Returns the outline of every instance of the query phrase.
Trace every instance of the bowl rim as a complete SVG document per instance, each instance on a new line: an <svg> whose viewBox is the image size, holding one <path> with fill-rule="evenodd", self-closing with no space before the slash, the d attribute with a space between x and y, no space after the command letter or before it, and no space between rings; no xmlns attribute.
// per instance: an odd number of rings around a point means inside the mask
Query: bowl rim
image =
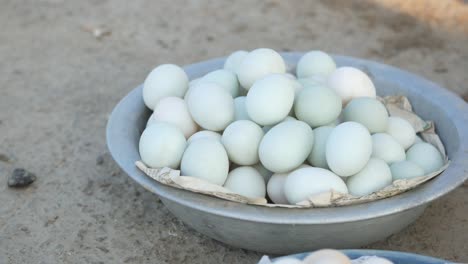
<svg viewBox="0 0 468 264"><path fill-rule="evenodd" d="M450 166L440 175L435 179L413 190L391 197L367 203L339 207L325 208L274 208L237 203L163 185L150 178L136 168L135 160L131 160L127 149L121 144L124 142L131 146L130 141L120 130L125 129L127 122L122 121L122 116L131 112L141 111L145 107L142 98L142 84L134 89L117 104L109 117L106 132L107 145L112 156L118 165L134 180L140 184L146 189L160 196L164 200L166 199L184 206L214 215L246 221L276 224L293 224L300 225L345 223L387 216L422 206L446 194L460 185L468 178L468 170L466 160L468 160L468 105L459 97L447 89L442 88L436 84L416 75L395 67L368 60L339 55L331 55L335 59L346 63L363 65L365 67L384 72L390 77L394 76L393 82L405 83L411 80L412 86L408 89L437 105L440 110L445 112L446 116L450 116L459 136L459 147L452 157ZM203 61L183 67L190 79L212 70L222 68L226 57ZM286 62L294 62L294 66L304 53L300 52L286 52L281 54ZM433 188L433 181L441 177L446 177L447 181L443 184L442 188ZM424 92L418 89L424 86ZM439 98L435 100L428 97Z"/></svg>
<svg viewBox="0 0 468 264"><path fill-rule="evenodd" d="M339 251L343 252L347 256L355 259L364 256L374 256L388 258L401 257L405 257L412 258L409 260L414 260L426 262L431 263L452 263L448 261L430 256L413 253L409 252L399 251L386 250L368 249L340 249ZM314 251L309 252L305 252L296 254L286 255L271 259L274 261L279 260L283 258L290 258L290 257L298 259L302 259L303 256L313 253Z"/></svg>

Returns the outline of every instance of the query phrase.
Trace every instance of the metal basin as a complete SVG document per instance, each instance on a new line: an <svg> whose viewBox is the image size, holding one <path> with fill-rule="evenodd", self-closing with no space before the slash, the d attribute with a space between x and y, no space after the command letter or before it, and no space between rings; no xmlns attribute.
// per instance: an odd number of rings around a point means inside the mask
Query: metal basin
<svg viewBox="0 0 468 264"><path fill-rule="evenodd" d="M146 189L158 195L170 211L188 225L212 238L233 246L273 254L285 254L309 251L320 248L354 248L380 240L399 231L417 219L423 212L430 202L446 194L464 182L468 177L468 105L453 93L415 75L393 67L370 61L341 56L333 56L339 66L352 66L365 69L372 77L379 95L406 95L410 100L416 113L425 119L435 121L438 133L445 145L447 153L452 162L446 171L431 181L411 191L386 199L364 204L336 208L306 209L269 208L235 203L162 185L148 177L136 168L135 161L139 160L138 143L150 112L145 106L142 99L142 86L138 87L128 94L115 108L109 120L107 128L107 144L114 159L127 174ZM222 67L224 59L220 58L190 65L184 68L191 79ZM302 53L282 53L288 64L295 65Z"/></svg>
<svg viewBox="0 0 468 264"><path fill-rule="evenodd" d="M444 264L449 263L448 261L427 256L422 255L403 252L396 251L376 250L342 250L342 252L352 259L356 259L363 256L376 256L385 258L392 261L395 264ZM286 256L274 259L275 261L279 260L283 258L294 258L302 260L311 253L302 253L300 254Z"/></svg>

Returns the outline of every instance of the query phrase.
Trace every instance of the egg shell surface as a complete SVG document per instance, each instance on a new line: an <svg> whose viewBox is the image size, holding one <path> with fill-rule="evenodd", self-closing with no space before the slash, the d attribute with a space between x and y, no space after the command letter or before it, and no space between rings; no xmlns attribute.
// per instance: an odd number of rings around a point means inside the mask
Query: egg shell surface
<svg viewBox="0 0 468 264"><path fill-rule="evenodd" d="M301 90L298 95L294 107L294 113L298 119L307 123L313 128L325 125L337 119L341 112L342 107L341 98L332 90L323 86L313 86Z"/></svg>
<svg viewBox="0 0 468 264"><path fill-rule="evenodd" d="M361 171L354 175L348 178L346 183L348 187L349 193L356 196L362 196L367 195L382 189L388 185L392 184L392 176L391 171L389 167L386 162L380 159L376 158L371 158L365 167Z"/></svg>
<svg viewBox="0 0 468 264"><path fill-rule="evenodd" d="M259 162L258 150L261 141L264 135L262 128L255 123L249 120L240 120L232 123L224 130L221 140L227 152L229 159L233 162L239 165L253 165Z"/></svg>
<svg viewBox="0 0 468 264"><path fill-rule="evenodd" d="M351 262L349 258L338 250L328 249L321 249L323 250L319 250L312 253L304 259L303 263L306 264L351 264Z"/></svg>
<svg viewBox="0 0 468 264"><path fill-rule="evenodd" d="M260 173L254 168L249 166L243 166L235 169L229 172L227 179L224 185L224 187L234 192L249 198L264 198L266 194L266 188L264 179Z"/></svg>
<svg viewBox="0 0 468 264"><path fill-rule="evenodd" d="M235 120L251 120L249 116L248 115L245 104L246 98L246 96L240 96L234 99L235 111Z"/></svg>
<svg viewBox="0 0 468 264"><path fill-rule="evenodd" d="M240 84L248 91L256 81L270 74L277 73L286 73L286 65L283 59L280 54L275 51L271 49L263 48L259 48L261 49L256 49L248 53L242 60L240 64L237 69L237 74Z"/></svg>
<svg viewBox="0 0 468 264"><path fill-rule="evenodd" d="M225 90L215 83L202 82L190 88L190 94L187 98L187 103L188 109L194 121L204 129L215 131L223 131L234 119L234 101L231 95Z"/></svg>
<svg viewBox="0 0 468 264"><path fill-rule="evenodd" d="M314 142L312 150L307 159L309 163L315 167L321 167L319 168L329 169L327 162L326 157L326 145L328 138L332 131L333 131L334 127L328 126L322 126L313 130L314 132Z"/></svg>
<svg viewBox="0 0 468 264"><path fill-rule="evenodd" d="M188 138L198 130L198 126L193 120L189 112L185 101L178 97L165 97L160 100L158 104L157 104L151 117L155 122L160 121L164 121L172 124L179 128L183 133L186 138Z"/></svg>
<svg viewBox="0 0 468 264"><path fill-rule="evenodd" d="M139 141L139 151L142 161L148 166L152 168L158 168L169 167L173 169L178 169L179 165L186 146L186 141L184 136L180 129L173 125L165 122L156 122L144 130Z"/></svg>
<svg viewBox="0 0 468 264"><path fill-rule="evenodd" d="M377 133L372 135L372 157L378 158L383 160L389 164L396 162L405 160L406 156L404 148L391 136L385 133Z"/></svg>
<svg viewBox="0 0 468 264"><path fill-rule="evenodd" d="M389 117L388 122L387 133L393 137L397 141L402 145L405 150L407 149L415 143L416 137L416 133L412 125L406 120L402 118L398 117Z"/></svg>
<svg viewBox="0 0 468 264"><path fill-rule="evenodd" d="M235 73L236 71L237 73L238 68L242 61L249 52L248 52L244 50L239 50L230 54L227 58L224 64L223 68L227 70L229 70Z"/></svg>
<svg viewBox="0 0 468 264"><path fill-rule="evenodd" d="M220 142L221 142L221 134L218 133L213 131L207 130L203 130L195 133L187 140L187 145L196 140L203 138L208 138L212 139L217 140Z"/></svg>
<svg viewBox="0 0 468 264"><path fill-rule="evenodd" d="M343 111L343 117L344 121L352 121L360 123L366 127L367 127L370 132L373 133L385 132L387 130L388 118L389 120L387 109L381 102L374 98L364 97L359 97L351 100L346 106Z"/></svg>
<svg viewBox="0 0 468 264"><path fill-rule="evenodd" d="M369 97L374 98L376 97L376 93L374 85L369 77L362 71L358 69L353 67L340 67L338 68L330 74L327 80L327 86L335 91L342 99L343 105L346 105L351 99L359 97Z"/></svg>
<svg viewBox="0 0 468 264"><path fill-rule="evenodd" d="M326 145L326 158L329 168L336 174L343 177L351 176L362 170L367 163L372 153L372 138L366 127L356 122L345 122L335 127L328 137Z"/></svg>
<svg viewBox="0 0 468 264"><path fill-rule="evenodd" d="M413 162L404 160L405 161L396 162L390 165L390 167L392 175L393 180L402 179L408 179L422 176L424 175L424 171L420 166Z"/></svg>
<svg viewBox="0 0 468 264"><path fill-rule="evenodd" d="M415 163L421 167L424 171L425 175L438 170L444 165L444 161L442 156L440 152L432 145L428 143L422 142L424 143L417 143L410 147L405 155L407 160Z"/></svg>
<svg viewBox="0 0 468 264"><path fill-rule="evenodd" d="M192 141L185 151L182 158L180 169L183 176L191 176L206 180L208 182L222 186L226 180L229 170L229 160L226 152L223 146L219 141L208 138L203 138Z"/></svg>
<svg viewBox="0 0 468 264"><path fill-rule="evenodd" d="M282 74L271 74L257 81L248 92L245 103L247 112L250 119L260 125L271 125L279 122L285 118L289 114L294 102L294 89L290 80Z"/></svg>
<svg viewBox="0 0 468 264"><path fill-rule="evenodd" d="M347 195L348 190L343 180L331 171L320 168L309 167L296 170L288 175L284 187L284 192L287 199L290 204L296 204L307 199L311 196L333 190Z"/></svg>
<svg viewBox="0 0 468 264"><path fill-rule="evenodd" d="M317 75L328 75L336 69L336 64L334 60L326 52L316 50L308 52L301 57L297 65L296 70L296 74L298 78L302 78Z"/></svg>
<svg viewBox="0 0 468 264"><path fill-rule="evenodd" d="M217 84L224 89L230 93L233 98L237 97L239 94L239 85L238 80L236 74L231 71L223 69L219 69L211 72L207 74L199 80L201 81L199 82L212 82Z"/></svg>
<svg viewBox="0 0 468 264"><path fill-rule="evenodd" d="M272 128L266 133L261 142L259 148L259 155L261 163L270 171L279 173L289 171L301 165L307 158L312 148L314 139L312 129L305 123L301 121L288 121L280 123Z"/></svg>
<svg viewBox="0 0 468 264"><path fill-rule="evenodd" d="M184 70L180 67L176 65L172 64L162 64L151 71L144 81L143 88L143 99L146 106L152 110L153 110L161 98L172 96L178 97L182 98L186 92L188 87L188 77Z"/></svg>

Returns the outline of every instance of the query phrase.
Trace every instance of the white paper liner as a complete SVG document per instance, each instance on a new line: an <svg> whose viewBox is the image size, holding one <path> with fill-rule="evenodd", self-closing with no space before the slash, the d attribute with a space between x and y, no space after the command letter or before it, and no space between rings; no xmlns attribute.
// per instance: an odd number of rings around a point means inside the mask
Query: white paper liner
<svg viewBox="0 0 468 264"><path fill-rule="evenodd" d="M328 207L332 207L364 203L373 201L393 196L410 190L430 180L440 174L448 167L450 162L445 153L445 149L439 137L435 132L435 127L433 122L429 121L424 121L413 112L409 100L403 96L390 96L383 98L378 98L385 104L390 116L397 116L405 119L411 123L417 133L419 133L423 140L435 146L443 156L445 163L443 167L434 172L424 176L407 179L402 179L396 180L390 185L376 192L363 196L355 196L348 194L343 194L332 190L311 196L307 200L300 202L295 205L271 204L264 198L259 198L253 199L235 193L221 186L210 183L202 179L188 176L181 176L179 170L174 170L170 168L149 168L141 161L136 161L136 166L147 175L153 179L163 184L171 186L176 188L212 196L231 201L247 204L270 207L295 208Z"/></svg>

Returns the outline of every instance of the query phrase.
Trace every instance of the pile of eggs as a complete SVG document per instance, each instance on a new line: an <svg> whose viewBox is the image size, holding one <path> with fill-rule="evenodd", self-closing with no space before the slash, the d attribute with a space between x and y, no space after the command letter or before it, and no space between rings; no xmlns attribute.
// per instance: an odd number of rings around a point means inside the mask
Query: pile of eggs
<svg viewBox="0 0 468 264"><path fill-rule="evenodd" d="M357 261L361 264L394 264L390 260L383 258L374 256L366 257L362 257L354 261L350 260L347 256L339 251L330 249L324 249L313 252L306 257L302 261L295 258L290 258L286 257L279 260L272 262L275 264L351 264Z"/></svg>
<svg viewBox="0 0 468 264"><path fill-rule="evenodd" d="M199 78L190 81L183 69L173 64L166 64L156 67L146 78L143 88L143 101L153 112L139 141L139 149L142 161L148 166L154 168L168 167L180 170L182 175L200 178L250 198L267 198L277 204L296 204L316 194L333 190L340 193L361 196L375 192L391 184L395 180L422 176L437 170L443 166L443 157L434 146L421 140L410 123L400 117L390 117L385 106L377 99L374 84L364 72L354 67L337 67L332 57L321 51L310 51L300 58L296 68L296 75L287 72L286 63L280 55L272 49L261 48L251 51L236 51L227 58L223 68L210 72Z"/></svg>

